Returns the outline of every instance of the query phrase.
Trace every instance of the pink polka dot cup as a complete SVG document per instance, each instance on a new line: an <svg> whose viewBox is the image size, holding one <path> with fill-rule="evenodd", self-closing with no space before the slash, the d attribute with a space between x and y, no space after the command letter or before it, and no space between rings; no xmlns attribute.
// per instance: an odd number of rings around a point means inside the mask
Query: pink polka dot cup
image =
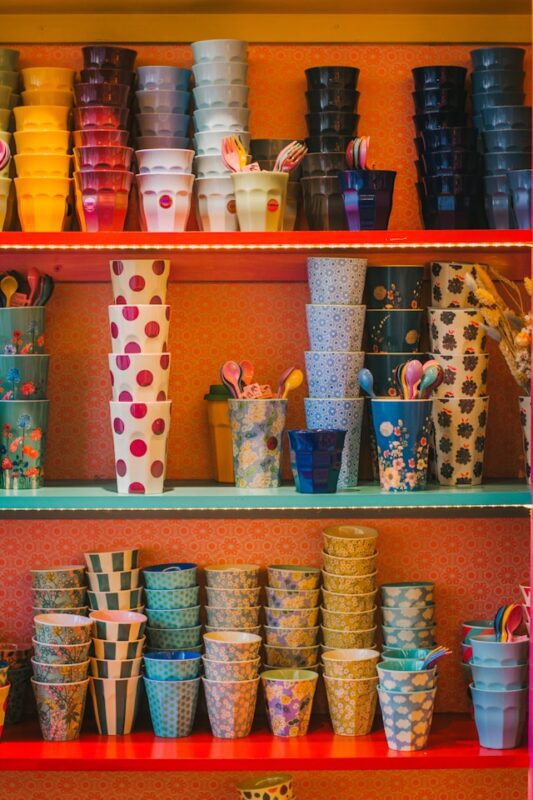
<svg viewBox="0 0 533 800"><path fill-rule="evenodd" d="M164 305L140 304L142 305L109 305L109 315L112 350L114 354L155 353L161 354L167 352L168 333L170 314L170 306Z"/></svg>
<svg viewBox="0 0 533 800"><path fill-rule="evenodd" d="M155 401L167 401L171 357L170 353L153 353L125 354L109 354L108 358L112 388L113 400L121 402L136 401L154 402Z"/></svg>
<svg viewBox="0 0 533 800"><path fill-rule="evenodd" d="M114 303L119 305L132 304L152 304L156 305L165 304L170 264L170 260L158 259L136 259L132 260L110 260L110 268Z"/></svg>
<svg viewBox="0 0 533 800"><path fill-rule="evenodd" d="M161 494L163 489L166 467L167 446L170 423L171 402L111 402L110 403L111 421L113 436L118 494Z"/></svg>

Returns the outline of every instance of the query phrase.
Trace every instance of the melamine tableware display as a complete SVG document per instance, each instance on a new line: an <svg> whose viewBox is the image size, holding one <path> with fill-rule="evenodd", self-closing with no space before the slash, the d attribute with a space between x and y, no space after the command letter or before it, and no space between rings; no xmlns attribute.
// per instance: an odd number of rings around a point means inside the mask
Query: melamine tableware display
<svg viewBox="0 0 533 800"><path fill-rule="evenodd" d="M357 576L371 574L376 568L376 561L378 553L373 549L371 554L359 557L334 556L323 551L321 553L324 565L324 569L331 574L351 576Z"/></svg>
<svg viewBox="0 0 533 800"><path fill-rule="evenodd" d="M42 589L32 589L32 601L34 607L46 607L60 610L86 606L87 594L86 587L71 587L73 588L50 589L46 588Z"/></svg>
<svg viewBox="0 0 533 800"><path fill-rule="evenodd" d="M154 353L162 354L168 351L167 345L170 314L170 309L169 305L139 304L133 305L109 305L109 316L113 354Z"/></svg>
<svg viewBox="0 0 533 800"><path fill-rule="evenodd" d="M243 400L229 399L228 404L232 435L235 481L237 488L272 488L279 486L280 476L281 452L286 421L287 401L279 399L261 400Z"/></svg>
<svg viewBox="0 0 533 800"><path fill-rule="evenodd" d="M335 630L345 630L350 631L367 630L373 625L375 613L378 608L375 606L366 611L348 612L350 611L335 611L321 607L322 622L325 627Z"/></svg>
<svg viewBox="0 0 533 800"><path fill-rule="evenodd" d="M276 564L267 566L268 580L268 586L276 589L306 591L315 590L319 588L320 584L320 569L316 567L303 566L290 564Z"/></svg>
<svg viewBox="0 0 533 800"><path fill-rule="evenodd" d="M170 172L162 173L146 173L137 175L137 183L139 196L141 225L143 230L161 232L173 232L185 230L190 213L194 175L190 174Z"/></svg>
<svg viewBox="0 0 533 800"><path fill-rule="evenodd" d="M256 679L261 662L260 658L250 660L236 661L216 661L203 656L203 661L205 676L208 680L219 681L244 681Z"/></svg>
<svg viewBox="0 0 533 800"><path fill-rule="evenodd" d="M237 787L240 794L241 800L250 800L250 798L260 798L266 796L271 800L293 800L292 783L292 776L288 774L277 774L279 775L248 779L240 782Z"/></svg>
<svg viewBox="0 0 533 800"><path fill-rule="evenodd" d="M482 135L485 151L490 153L503 152L526 152L531 151L531 129L498 129L496 130L483 130Z"/></svg>
<svg viewBox="0 0 533 800"><path fill-rule="evenodd" d="M80 70L80 77L82 82L100 84L102 83L132 85L133 84L135 75L131 70L111 67L104 67L94 66Z"/></svg>
<svg viewBox="0 0 533 800"><path fill-rule="evenodd" d="M226 177L230 176L231 172L225 164L221 156L219 155L205 155L201 156L196 156L193 160L193 164L192 169L195 173L197 179L209 178Z"/></svg>
<svg viewBox="0 0 533 800"><path fill-rule="evenodd" d="M32 587L36 589L45 589L49 590L75 588L85 586L85 567L81 565L71 565L73 566L54 567L30 570Z"/></svg>
<svg viewBox="0 0 533 800"><path fill-rule="evenodd" d="M238 661L253 660L258 657L260 648L262 643L261 637L254 634L230 631L221 631L203 634L206 656L211 659L217 661Z"/></svg>
<svg viewBox="0 0 533 800"><path fill-rule="evenodd" d="M515 666L526 662L528 658L529 639L525 638L511 642L506 642L496 641L494 634L478 634L471 637L470 642L472 647L473 659L477 664L488 666Z"/></svg>
<svg viewBox="0 0 533 800"><path fill-rule="evenodd" d="M342 456L341 468L338 480L338 488L342 489L357 485L359 465L359 454L364 406L364 398L305 398L304 402L307 425L309 429L333 429L346 431Z"/></svg>
<svg viewBox="0 0 533 800"><path fill-rule="evenodd" d="M68 645L83 644L89 641L91 632L92 622L85 617L61 613L37 615L34 619L35 633L35 639L39 642L45 644Z"/></svg>
<svg viewBox="0 0 533 800"><path fill-rule="evenodd" d="M145 609L145 613L148 619L148 626L152 629L190 628L199 625L200 606L194 606L178 608L160 609L149 608L148 605Z"/></svg>
<svg viewBox="0 0 533 800"><path fill-rule="evenodd" d="M471 273L476 276L475 263L443 262L431 262L430 272L431 280L431 296L433 308L454 308L471 307L476 305L476 299L464 278Z"/></svg>

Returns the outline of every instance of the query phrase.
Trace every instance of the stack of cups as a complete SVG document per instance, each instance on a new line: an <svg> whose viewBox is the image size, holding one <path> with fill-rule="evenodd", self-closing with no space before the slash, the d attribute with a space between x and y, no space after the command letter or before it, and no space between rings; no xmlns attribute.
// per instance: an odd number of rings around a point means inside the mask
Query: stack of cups
<svg viewBox="0 0 533 800"><path fill-rule="evenodd" d="M435 645L435 621L434 584L430 582L385 583L381 587L382 598L383 630L384 644L385 648L406 648L410 649L429 648Z"/></svg>
<svg viewBox="0 0 533 800"><path fill-rule="evenodd" d="M272 776L246 779L238 784L237 788L240 796L240 800L251 800L251 798L261 798L268 797L268 800L295 800L295 796L292 788L292 776L289 774L280 774Z"/></svg>
<svg viewBox="0 0 533 800"><path fill-rule="evenodd" d="M49 402L46 398L49 356L44 354L45 340L45 306L15 307L0 308L0 419L2 435L3 455L1 463L1 488L6 489L38 489L43 482Z"/></svg>
<svg viewBox="0 0 533 800"><path fill-rule="evenodd" d="M5 709L5 724L14 724L20 722L24 714L26 703L26 697L32 670L30 661L33 651L33 645L0 642L0 662L8 665L7 680L10 686L6 706L5 702L6 696L0 703L0 708Z"/></svg>
<svg viewBox="0 0 533 800"><path fill-rule="evenodd" d="M379 651L370 649L341 649L326 651L321 655L330 716L335 735L358 736L369 734L373 725L377 704L377 688L378 680L376 669L380 656Z"/></svg>
<svg viewBox="0 0 533 800"><path fill-rule="evenodd" d="M109 307L110 330L112 339L112 353L109 357L113 396L110 404L113 434L118 493L161 494L164 486L171 405L168 395L169 370L171 357L167 347L170 313L170 306L165 304L170 262L162 259L150 260L115 260L110 262L114 304Z"/></svg>
<svg viewBox="0 0 533 800"><path fill-rule="evenodd" d="M139 557L139 549L105 552L97 552L84 554L88 570L87 574L91 588L88 593L89 602L92 610L107 611L142 611L142 586L140 582L140 571L138 567Z"/></svg>
<svg viewBox="0 0 533 800"><path fill-rule="evenodd" d="M481 634L472 637L471 642L473 656L471 662L473 682L470 687L474 709L474 714L480 745L490 749L507 749L519 747L525 726L528 706L528 680L529 640L526 636L506 642L496 641L494 634Z"/></svg>
<svg viewBox="0 0 533 800"><path fill-rule="evenodd" d="M250 144L251 150L252 161L257 162L262 170L272 171L274 167L276 159L281 150L290 144L294 139L252 139ZM298 208L301 192L300 180L301 174L301 167L299 166L289 173L287 188L287 192L282 229L286 231L294 230L295 225L298 213Z"/></svg>
<svg viewBox="0 0 533 800"><path fill-rule="evenodd" d="M469 687L472 682L472 672L470 663L472 658L472 649L471 640L473 636L479 635L485 633L490 634L494 634L493 620L469 620L461 624L462 635L461 648L461 666L466 686Z"/></svg>
<svg viewBox="0 0 533 800"><path fill-rule="evenodd" d="M190 125L190 70L171 66L145 66L138 69L138 81L139 89L136 94L138 108L137 123L140 134L137 138L137 161L139 170L136 179L139 196L141 230L160 232L185 231L189 216L194 178L191 167L194 151L190 149L189 129Z"/></svg>
<svg viewBox="0 0 533 800"><path fill-rule="evenodd" d="M147 652L144 657L145 676L144 683L148 699L150 714L155 735L166 738L179 738L188 736L192 733L197 707L200 683L201 656L197 652L186 650Z"/></svg>
<svg viewBox="0 0 533 800"><path fill-rule="evenodd" d="M0 48L0 142L7 147L0 146L0 202L0 231L10 229L13 221L14 199L12 181L12 163L11 159L12 139L12 109L20 104L21 96L17 94L19 87L18 61L20 52L10 48Z"/></svg>
<svg viewBox="0 0 533 800"><path fill-rule="evenodd" d="M444 371L444 379L437 391L432 413L435 436L436 477L441 485L454 486L481 485L483 474L483 463L489 402L487 387L488 356L486 352L486 334L483 325L484 319L479 309L473 307L475 300L464 278L471 271L475 274L475 264L448 262L431 262L432 307L428 308L432 357L440 363Z"/></svg>
<svg viewBox="0 0 533 800"><path fill-rule="evenodd" d="M86 616L88 612L85 567L76 565L65 567L54 567L47 569L31 570L32 593L33 607L33 615L51 613L56 611Z"/></svg>
<svg viewBox="0 0 533 800"><path fill-rule="evenodd" d="M305 305L311 350L305 353L306 368L310 395L305 401L307 427L311 429L334 429L346 431L338 489L344 489L358 484L360 442L365 399L359 397L358 373L363 364L362 341L366 306L361 305L367 264L366 259L312 257L307 259L311 304Z"/></svg>
<svg viewBox="0 0 533 800"><path fill-rule="evenodd" d="M265 609L268 623L265 627L265 660L266 666L272 667L316 669L318 662L318 604L320 584L320 569L316 567L280 564L268 566L268 584L266 588L269 607Z"/></svg>
<svg viewBox="0 0 533 800"><path fill-rule="evenodd" d="M204 633L204 642L206 653L204 664L206 675L202 678L206 697L209 719L213 734L217 738L241 738L249 735L254 717L259 681L257 674L260 661L259 656L261 637L251 633L228 631Z"/></svg>
<svg viewBox="0 0 533 800"><path fill-rule="evenodd" d="M34 646L34 658L32 662L34 673L32 681L42 735L45 740L63 741L78 739L83 719L88 685L89 653L92 623L87 617L61 613L37 615L34 619L35 635L33 642Z"/></svg>
<svg viewBox="0 0 533 800"><path fill-rule="evenodd" d="M147 603L153 608L159 607L164 608L188 608L198 606L197 566L193 563L164 563L142 569L146 587ZM147 651L174 651L178 648L186 647L188 651L201 652L201 647L199 633L193 637L179 629L172 632L168 629L149 627L147 631L149 647ZM178 607L176 603L187 603ZM172 601L171 607L165 604Z"/></svg>
<svg viewBox="0 0 533 800"><path fill-rule="evenodd" d="M73 98L72 89L74 78L74 70L55 67L35 67L22 70L24 105L14 109L16 128L15 138L17 153L14 159L17 173L15 181L19 219L23 232L60 232L71 225L71 158L68 154L70 133L70 115Z"/></svg>
<svg viewBox="0 0 533 800"><path fill-rule="evenodd" d="M246 49L245 42L198 42L192 45L196 62L192 68L196 85L193 91L196 109L194 117L196 130L195 143L197 154L193 165L197 176L195 188L197 220L201 231L234 231L238 229L234 189L230 171L223 161L221 155L221 141L225 136L238 135L248 153L250 138L248 131L248 97ZM228 129L222 134L217 133L221 127Z"/></svg>
<svg viewBox="0 0 533 800"><path fill-rule="evenodd" d="M260 590L259 581L259 566L252 564L232 564L220 565L205 566L207 601L206 611L207 615L206 632L226 630L239 631L260 635L261 628L259 618L261 607L259 601Z"/></svg>
<svg viewBox="0 0 533 800"><path fill-rule="evenodd" d="M335 526L324 530L323 572L326 589L323 596L322 619L322 633L325 650L335 648L373 648L375 644L376 627L375 620L375 583L377 555L376 547L378 532L374 529L361 526ZM340 587L330 590L328 584L330 580L344 582L343 591L337 591Z"/></svg>

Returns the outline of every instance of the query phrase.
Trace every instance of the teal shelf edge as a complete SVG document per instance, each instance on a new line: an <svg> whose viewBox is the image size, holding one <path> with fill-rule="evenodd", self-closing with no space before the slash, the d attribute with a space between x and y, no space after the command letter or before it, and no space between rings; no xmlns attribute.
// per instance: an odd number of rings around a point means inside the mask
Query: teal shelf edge
<svg viewBox="0 0 533 800"><path fill-rule="evenodd" d="M293 513L338 513L368 510L476 509L494 512L498 509L518 509L527 510L531 508L531 490L524 482L490 482L478 487L453 488L433 486L422 492L406 493L382 493L378 485L370 484L332 494L298 494L291 485L269 490L243 490L230 486L188 483L170 486L162 495L118 495L113 482L84 484L66 483L47 486L41 489L16 492L0 489L0 515L19 516L32 513L47 513L57 515L72 513L134 513L148 516L152 515L207 512L224 514L254 512L278 512L282 515Z"/></svg>

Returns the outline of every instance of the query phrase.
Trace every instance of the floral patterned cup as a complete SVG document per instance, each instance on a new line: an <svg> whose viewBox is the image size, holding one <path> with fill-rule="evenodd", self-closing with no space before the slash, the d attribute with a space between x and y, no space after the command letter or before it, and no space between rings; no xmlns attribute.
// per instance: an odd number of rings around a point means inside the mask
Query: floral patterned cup
<svg viewBox="0 0 533 800"><path fill-rule="evenodd" d="M32 684L35 696L42 736L46 741L66 741L78 739L82 724L89 681L88 679L74 683L42 683L32 678Z"/></svg>
<svg viewBox="0 0 533 800"><path fill-rule="evenodd" d="M113 401L145 401L150 402L167 400L171 357L170 353L138 353L134 354L109 354L108 358L113 397Z"/></svg>
<svg viewBox="0 0 533 800"><path fill-rule="evenodd" d="M371 404L374 428L377 444L381 489L388 492L416 491L425 489L427 480L428 461L432 400L400 400L372 399Z"/></svg>
<svg viewBox="0 0 533 800"><path fill-rule="evenodd" d="M326 676L334 678L354 679L371 678L376 677L376 667L380 657L379 651L371 649L336 649L322 652L322 660Z"/></svg>
<svg viewBox="0 0 533 800"><path fill-rule="evenodd" d="M478 397L487 395L487 380L489 355L482 353L474 353L461 355L445 355L439 354L431 355L430 358L436 360L444 370L444 377L442 382L436 390L435 396L439 398L454 397Z"/></svg>
<svg viewBox="0 0 533 800"><path fill-rule="evenodd" d="M377 704L377 691L375 687L363 692L358 692L356 688L358 684L358 680L332 677L325 675L324 680L326 688L330 716L335 735L356 736L367 735L372 730Z"/></svg>
<svg viewBox="0 0 533 800"><path fill-rule="evenodd" d="M351 631L366 630L373 626L377 607L375 607L367 611L357 612L333 611L322 607L321 609L323 624L330 629L339 630L345 629Z"/></svg>
<svg viewBox="0 0 533 800"><path fill-rule="evenodd" d="M382 266L372 265L367 268L366 281L366 300L368 309L415 309L420 308L423 283L424 267L413 265L401 266L397 265L389 266Z"/></svg>
<svg viewBox="0 0 533 800"><path fill-rule="evenodd" d="M272 564L267 567L268 579L269 586L275 589L306 591L315 590L319 588L321 575L318 567L288 564Z"/></svg>
<svg viewBox="0 0 533 800"><path fill-rule="evenodd" d="M430 270L431 280L431 300L434 308L471 308L477 304L475 296L465 281L465 276L470 273L476 274L475 263L443 262L432 262Z"/></svg>
<svg viewBox="0 0 533 800"><path fill-rule="evenodd" d="M287 400L276 399L258 400L242 400L230 399L228 403L232 436L235 484L239 488L275 488L279 486L281 453L287 410Z"/></svg>
<svg viewBox="0 0 533 800"><path fill-rule="evenodd" d="M323 605L325 609L333 611L348 612L361 612L368 611L374 608L376 598L377 590L364 593L336 593L323 589Z"/></svg>
<svg viewBox="0 0 533 800"><path fill-rule="evenodd" d="M279 669L262 673L261 677L266 699L268 716L271 729L274 736L291 737L306 735L308 729L311 713L313 700L317 684L318 674L309 670Z"/></svg>
<svg viewBox="0 0 533 800"><path fill-rule="evenodd" d="M68 565L70 566L53 567L42 569L31 569L31 576L32 588L37 589L46 589L50 590L83 587L85 586L85 576L86 568L82 565Z"/></svg>
<svg viewBox="0 0 533 800"><path fill-rule="evenodd" d="M69 609L79 607L86 605L87 597L86 588L78 588L55 589L32 589L32 598L34 606L61 609Z"/></svg>
<svg viewBox="0 0 533 800"><path fill-rule="evenodd" d="M45 449L49 401L45 400L11 400L10 402L0 403L0 462L2 473L2 489L38 489L43 483Z"/></svg>
<svg viewBox="0 0 533 800"><path fill-rule="evenodd" d="M109 305L109 315L112 350L115 354L150 353L162 354L167 352L168 333L170 316L170 305L140 305Z"/></svg>
<svg viewBox="0 0 533 800"><path fill-rule="evenodd" d="M204 642L207 657L213 660L220 661L234 661L251 660L258 657L262 641L260 636L239 632L225 631L227 632L218 632L206 633L204 636Z"/></svg>
<svg viewBox="0 0 533 800"><path fill-rule="evenodd" d="M365 283L365 276L367 269L367 260L355 258L325 257L308 257L307 263L308 280L312 304L327 304L356 305L361 304Z"/></svg>
<svg viewBox="0 0 533 800"><path fill-rule="evenodd" d="M215 608L254 606L259 605L261 588L218 588L211 586L206 586L208 605Z"/></svg>
<svg viewBox="0 0 533 800"><path fill-rule="evenodd" d="M368 309L366 313L367 339L367 350L374 353L385 352L395 353L402 352L412 353L418 351L424 315L423 309L398 309L376 310Z"/></svg>
<svg viewBox="0 0 533 800"><path fill-rule="evenodd" d="M249 626L257 626L259 623L259 615L261 610L261 606L246 606L238 608L220 608L205 606L207 617L207 624L211 626L216 626L221 625L225 627L232 626L234 629Z"/></svg>
<svg viewBox="0 0 533 800"><path fill-rule="evenodd" d="M238 590L254 589L259 586L259 565L251 564L214 564L205 566L206 582L208 587L231 590L229 589Z"/></svg>
<svg viewBox="0 0 533 800"><path fill-rule="evenodd" d="M520 419L523 437L525 464L526 481L530 484L531 482L531 400L530 396L519 397Z"/></svg>
<svg viewBox="0 0 533 800"><path fill-rule="evenodd" d="M332 629L322 626L322 632L324 644L327 648L340 649L373 649L377 627L375 626L365 630L348 630L344 629L340 630Z"/></svg>
<svg viewBox="0 0 533 800"><path fill-rule="evenodd" d="M216 661L205 657L202 658L205 672L205 676L208 680L219 681L244 681L256 679L261 660L259 657L251 660L235 661L230 662L226 661Z"/></svg>
<svg viewBox="0 0 533 800"><path fill-rule="evenodd" d="M114 301L116 305L127 304L147 304L156 305L165 303L170 266L170 261L162 259L143 259L123 260L110 260L110 269Z"/></svg>
<svg viewBox="0 0 533 800"><path fill-rule="evenodd" d="M463 486L480 485L482 481L485 440L489 401L489 397L478 397L474 398L457 398L435 399L433 403L433 411L432 415L435 435L435 452L437 477L441 485Z"/></svg>
<svg viewBox="0 0 533 800"><path fill-rule="evenodd" d="M46 644L33 639L32 641L35 654L35 659L40 663L63 665L77 664L85 662L89 657L89 650L91 646L91 640L81 644L68 645Z"/></svg>
<svg viewBox="0 0 533 800"><path fill-rule="evenodd" d="M170 422L171 400L160 402L110 402L118 493L158 494L162 492L165 478L168 437Z"/></svg>
<svg viewBox="0 0 533 800"><path fill-rule="evenodd" d="M44 306L30 306L28 307L14 307L0 308L0 352L9 355L26 355L43 353L45 344L44 323L45 310Z"/></svg>
<svg viewBox="0 0 533 800"><path fill-rule="evenodd" d="M268 645L288 647L310 647L316 644L319 628L318 626L295 628L264 626L266 641Z"/></svg>
<svg viewBox="0 0 533 800"><path fill-rule="evenodd" d="M376 544L378 535L378 531L370 527L353 525L340 525L329 527L323 530L324 547L324 551L332 556L346 558L361 558L374 555L376 548Z"/></svg>
<svg viewBox="0 0 533 800"><path fill-rule="evenodd" d="M306 590L302 591L277 589L266 586L267 604L271 609L302 609L313 608L319 605L320 597L320 590Z"/></svg>
<svg viewBox="0 0 533 800"><path fill-rule="evenodd" d="M31 354L26 356L14 355L0 355L0 400L22 400L26 399L37 400L46 400L49 355Z"/></svg>
<svg viewBox="0 0 533 800"><path fill-rule="evenodd" d="M316 626L318 622L319 607L314 608L309 608L291 609L269 608L265 608L266 624L272 627L301 628Z"/></svg>
<svg viewBox="0 0 533 800"><path fill-rule="evenodd" d="M356 576L367 575L376 570L376 564L378 552L376 551L371 555L358 558L351 558L334 556L322 551L321 553L324 564L324 569L331 574L350 576Z"/></svg>
<svg viewBox="0 0 533 800"><path fill-rule="evenodd" d="M36 615L34 619L35 633L35 639L44 644L71 645L83 644L90 641L92 626L92 621L85 617L62 613Z"/></svg>
<svg viewBox="0 0 533 800"><path fill-rule="evenodd" d="M52 664L39 662L34 659L31 659L35 681L46 683L52 683L56 684L65 683L73 683L87 680L89 665L89 660L73 664Z"/></svg>
<svg viewBox="0 0 533 800"><path fill-rule="evenodd" d="M223 681L213 681L203 678L208 713L213 735L217 738L242 738L249 735L254 717L259 681L259 677L252 680L231 682Z"/></svg>
<svg viewBox="0 0 533 800"><path fill-rule="evenodd" d="M306 647L290 647L270 645L265 644L266 663L271 667L309 668L318 662L319 655L319 645L315 645Z"/></svg>
<svg viewBox="0 0 533 800"><path fill-rule="evenodd" d="M484 353L486 348L486 334L483 326L484 321L481 311L475 308L461 309L448 309L428 308L431 349L432 353L447 355L460 355L472 353Z"/></svg>

